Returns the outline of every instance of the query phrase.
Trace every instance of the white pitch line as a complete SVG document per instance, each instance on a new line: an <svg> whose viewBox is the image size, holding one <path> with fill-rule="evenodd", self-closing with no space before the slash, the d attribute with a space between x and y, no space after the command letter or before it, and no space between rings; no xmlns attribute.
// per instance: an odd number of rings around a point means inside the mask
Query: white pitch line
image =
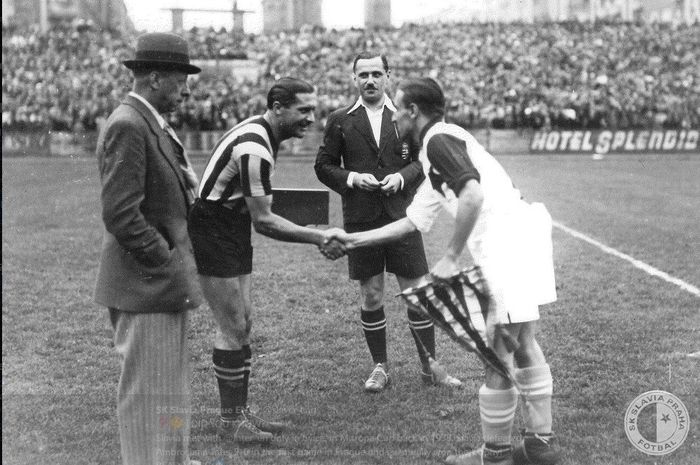
<svg viewBox="0 0 700 465"><path fill-rule="evenodd" d="M658 277L681 288L682 289L700 298L700 289L695 286L658 269L606 245L580 232L570 228L558 222L553 221L553 226L561 230L574 237L582 240L597 247L607 253L622 259L630 263L637 268L642 270L652 276Z"/></svg>

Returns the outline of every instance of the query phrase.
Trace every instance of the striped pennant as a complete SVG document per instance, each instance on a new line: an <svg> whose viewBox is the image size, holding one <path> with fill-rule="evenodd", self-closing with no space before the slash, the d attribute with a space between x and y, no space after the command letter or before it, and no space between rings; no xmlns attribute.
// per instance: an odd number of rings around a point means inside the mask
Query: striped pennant
<svg viewBox="0 0 700 465"><path fill-rule="evenodd" d="M406 289L399 295L410 305L416 308L422 316L429 318L451 338L463 348L474 353L486 364L518 386L509 368L486 343L486 319L488 308L487 288L480 268L475 266L464 270L445 282L432 282L418 287Z"/></svg>

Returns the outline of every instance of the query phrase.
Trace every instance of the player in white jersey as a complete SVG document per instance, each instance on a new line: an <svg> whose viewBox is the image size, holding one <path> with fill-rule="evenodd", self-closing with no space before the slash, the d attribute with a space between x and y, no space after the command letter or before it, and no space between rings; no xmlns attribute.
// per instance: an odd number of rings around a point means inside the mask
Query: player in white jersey
<svg viewBox="0 0 700 465"><path fill-rule="evenodd" d="M487 367L484 385L479 390L480 414L484 444L476 450L447 458L448 464L471 465L496 464L500 465L529 464L553 465L559 461L559 451L555 448L551 412L552 378L549 366L535 336L540 305L556 301L552 258L551 219L543 204L526 204L501 165L464 129L444 122L445 97L439 85L431 79L415 79L402 82L396 95L396 111L393 117L399 135L421 147L420 157L426 177L407 210L407 217L375 230L337 236L349 249L379 244L416 230L425 233L430 229L440 210L444 208L456 219L444 256L431 269L432 279L445 280L457 274L462 268L458 262L466 245L475 263L480 266L489 289L489 327L497 325L503 330L489 333L489 342L500 358L510 365L525 401L522 406L525 431L523 441L512 447L511 436L519 393L509 380ZM509 338L516 339L518 348L513 351Z"/></svg>
<svg viewBox="0 0 700 465"><path fill-rule="evenodd" d="M203 293L213 312L217 325L213 354L213 362L221 399L221 417L220 434L238 443L269 442L273 433L284 429L284 424L263 420L248 409L248 386L251 368L250 334L252 323L250 291L252 266L251 225L260 233L278 240L317 244L328 258L337 258L345 254L342 248L326 248L323 244L329 232L299 226L271 212L272 190L270 178L274 170L279 142L292 137L302 138L312 123L317 99L312 86L306 82L290 78L283 78L275 83L268 93L266 114L247 119L225 134L214 150L203 175L197 200L189 216L189 231Z"/></svg>

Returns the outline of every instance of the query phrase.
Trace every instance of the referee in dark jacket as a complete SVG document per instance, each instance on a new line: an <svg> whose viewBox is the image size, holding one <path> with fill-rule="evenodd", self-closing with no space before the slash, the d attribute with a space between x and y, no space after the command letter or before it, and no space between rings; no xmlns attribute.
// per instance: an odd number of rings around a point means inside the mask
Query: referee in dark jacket
<svg viewBox="0 0 700 465"><path fill-rule="evenodd" d="M315 168L319 180L342 196L344 225L347 232L371 230L405 217L406 207L410 204L416 189L424 179L421 164L410 152L408 145L400 143L391 120L395 107L385 92L390 74L387 58L379 53L363 52L356 57L353 64L354 82L360 95L353 105L339 109L330 115L326 125L323 142L316 159ZM367 392L381 392L390 383L386 338L386 319L383 305L384 285L384 272L395 273L401 290L417 285L428 272L421 234L417 231L386 245L352 250L348 255L349 277L360 282L361 301L360 318L365 336L375 367L364 385ZM461 385L460 381L450 376L436 378L431 370L427 356L435 357L435 338L433 324L409 308L408 313L409 325L417 346L423 369L423 380L428 384Z"/></svg>

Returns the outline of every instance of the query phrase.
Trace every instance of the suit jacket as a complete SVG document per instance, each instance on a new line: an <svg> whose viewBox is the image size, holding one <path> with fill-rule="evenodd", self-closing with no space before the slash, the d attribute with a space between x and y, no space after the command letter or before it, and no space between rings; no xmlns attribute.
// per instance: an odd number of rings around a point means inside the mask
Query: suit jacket
<svg viewBox="0 0 700 465"><path fill-rule="evenodd" d="M411 203L415 191L425 177L416 151L411 151L398 140L395 129L391 120L393 112L385 106L383 111L379 146L377 146L366 111L362 105L348 113L352 106L347 106L332 113L329 117L325 128L323 142L316 157L315 168L318 179L327 186L340 194L342 198L344 224L359 223L372 221L385 212L394 220L405 216L406 207ZM404 177L404 188L394 195L386 196L379 190L370 192L348 187L347 180L351 171L362 173L372 173L380 182L386 175L398 172Z"/></svg>
<svg viewBox="0 0 700 465"><path fill-rule="evenodd" d="M94 300L105 306L131 312L175 312L198 306L201 300L192 250L187 230L187 217L190 207L185 180L169 136L159 125L154 115L138 99L128 96L111 114L98 138L97 155L102 187L101 195L102 213L105 231Z"/></svg>

